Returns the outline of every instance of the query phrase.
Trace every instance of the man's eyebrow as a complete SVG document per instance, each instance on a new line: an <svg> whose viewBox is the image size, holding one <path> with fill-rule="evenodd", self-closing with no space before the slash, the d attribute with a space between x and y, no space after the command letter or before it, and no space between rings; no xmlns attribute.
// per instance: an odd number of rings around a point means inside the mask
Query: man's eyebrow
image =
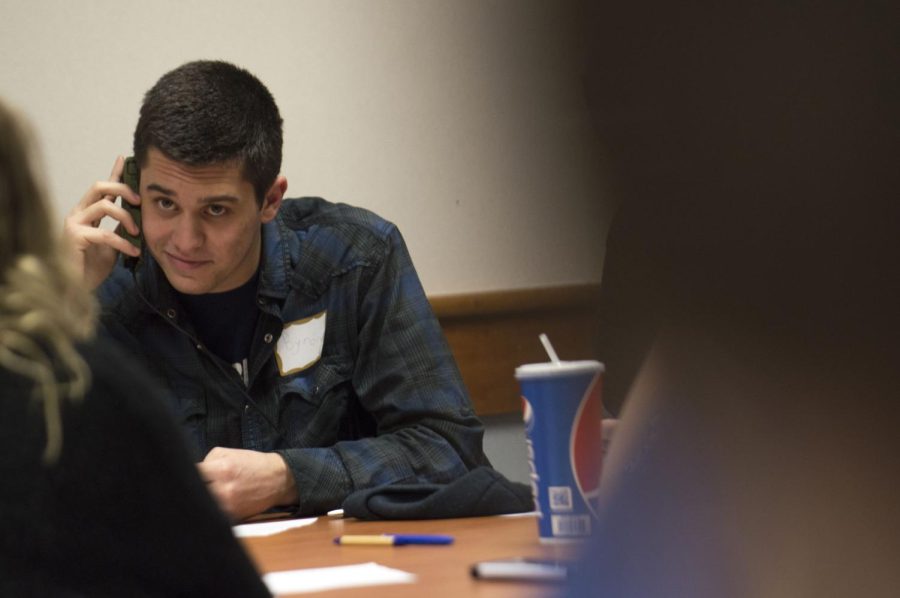
<svg viewBox="0 0 900 598"><path fill-rule="evenodd" d="M225 202L230 203L236 203L240 201L238 197L230 195L217 195L215 196L209 196L201 198L199 201L204 204L217 203L221 203ZM156 183L152 183L148 185L148 191L154 191L164 195L177 198L177 193L173 190L168 189Z"/></svg>
<svg viewBox="0 0 900 598"><path fill-rule="evenodd" d="M201 198L199 202L203 204L217 203L221 203L225 202L230 203L237 203L241 200L238 197L230 195L218 195L216 196L209 196Z"/></svg>
<svg viewBox="0 0 900 598"><path fill-rule="evenodd" d="M155 183L151 183L147 187L149 191L155 191L165 195L177 197L175 191L168 189L160 185Z"/></svg>

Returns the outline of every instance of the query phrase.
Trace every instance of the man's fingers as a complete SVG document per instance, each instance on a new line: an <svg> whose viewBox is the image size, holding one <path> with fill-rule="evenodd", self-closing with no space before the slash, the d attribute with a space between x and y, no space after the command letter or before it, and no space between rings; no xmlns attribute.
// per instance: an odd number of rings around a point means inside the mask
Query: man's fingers
<svg viewBox="0 0 900 598"><path fill-rule="evenodd" d="M197 468L201 478L208 484L215 481L216 477L214 470L214 466L212 466L208 463L204 461L204 462L197 463Z"/></svg>
<svg viewBox="0 0 900 598"><path fill-rule="evenodd" d="M110 217L124 225L126 229L133 234L138 234L139 230L132 216L122 207L116 204L111 200L99 200L81 209L73 211L67 219L67 226L73 234L77 232L73 229L83 226L96 228L104 217Z"/></svg>
<svg viewBox="0 0 900 598"><path fill-rule="evenodd" d="M226 463L204 461L196 464L202 479L208 484L223 483L229 481L231 476Z"/></svg>
<svg viewBox="0 0 900 598"><path fill-rule="evenodd" d="M229 456L228 449L223 449L219 447L214 447L207 455L202 462L197 464L198 468L206 480L212 481L232 476L233 464Z"/></svg>
<svg viewBox="0 0 900 598"><path fill-rule="evenodd" d="M140 250L128 241L111 230L99 228L86 228L80 235L80 237L86 245L104 245L112 248L122 253L135 257L140 256Z"/></svg>
<svg viewBox="0 0 900 598"><path fill-rule="evenodd" d="M226 458L236 449L230 449L218 446L211 449L207 454L203 462L208 462Z"/></svg>
<svg viewBox="0 0 900 598"><path fill-rule="evenodd" d="M104 201L114 202L115 198L121 196L130 203L134 205L140 205L140 200L138 195L125 184L117 181L96 181L89 189L82 198L75 209L76 212L83 210L96 203Z"/></svg>
<svg viewBox="0 0 900 598"><path fill-rule="evenodd" d="M110 176L108 180L113 182L117 182L121 180L124 169L124 164L125 160L124 156L119 155L114 163Z"/></svg>
<svg viewBox="0 0 900 598"><path fill-rule="evenodd" d="M222 510L231 518L236 520L240 518L235 511L234 503L236 487L225 461L215 460L211 462L206 460L197 464L197 468L201 478L206 484L208 490Z"/></svg>

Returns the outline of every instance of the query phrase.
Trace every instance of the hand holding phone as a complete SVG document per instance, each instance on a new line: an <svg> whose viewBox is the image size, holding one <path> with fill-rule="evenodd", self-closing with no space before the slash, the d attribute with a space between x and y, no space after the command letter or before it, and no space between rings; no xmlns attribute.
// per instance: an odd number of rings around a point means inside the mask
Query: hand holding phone
<svg viewBox="0 0 900 598"><path fill-rule="evenodd" d="M132 187L123 183L124 158L118 157L108 179L95 181L65 218L62 236L73 252L76 267L82 272L85 284L90 288L96 288L107 278L121 255L136 256L131 262L136 263L141 251L139 246L126 239L124 234L126 225L131 231L139 232L140 208L134 207L132 212L125 211L133 205L130 200L139 201L137 163L129 167L128 180ZM118 232L101 225L107 216L119 222ZM139 240L141 235L136 235L134 240ZM123 201L117 202L117 197L121 197Z"/></svg>

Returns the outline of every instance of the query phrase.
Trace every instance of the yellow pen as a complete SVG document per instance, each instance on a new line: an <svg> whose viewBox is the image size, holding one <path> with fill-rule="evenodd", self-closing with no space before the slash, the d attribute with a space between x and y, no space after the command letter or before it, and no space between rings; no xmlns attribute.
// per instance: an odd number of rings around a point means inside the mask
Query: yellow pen
<svg viewBox="0 0 900 598"><path fill-rule="evenodd" d="M453 536L445 535L421 534L383 534L381 535L344 535L334 539L334 543L340 545L388 545L393 546L417 544L418 545L445 545L452 544L454 540Z"/></svg>

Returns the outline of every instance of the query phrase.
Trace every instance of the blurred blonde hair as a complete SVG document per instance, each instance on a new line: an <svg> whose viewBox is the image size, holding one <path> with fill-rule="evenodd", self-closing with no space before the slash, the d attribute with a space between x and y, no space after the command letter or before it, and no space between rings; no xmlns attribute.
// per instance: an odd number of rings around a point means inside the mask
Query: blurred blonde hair
<svg viewBox="0 0 900 598"><path fill-rule="evenodd" d="M0 243L0 366L34 381L32 397L42 404L48 434L43 457L46 464L58 460L62 445L61 407L64 400L77 400L83 397L90 383L90 370L75 347L76 343L90 339L94 333L96 307L92 295L83 287L68 258L61 250L57 232L51 221L50 210L36 166L35 145L24 119L0 100Z"/></svg>

